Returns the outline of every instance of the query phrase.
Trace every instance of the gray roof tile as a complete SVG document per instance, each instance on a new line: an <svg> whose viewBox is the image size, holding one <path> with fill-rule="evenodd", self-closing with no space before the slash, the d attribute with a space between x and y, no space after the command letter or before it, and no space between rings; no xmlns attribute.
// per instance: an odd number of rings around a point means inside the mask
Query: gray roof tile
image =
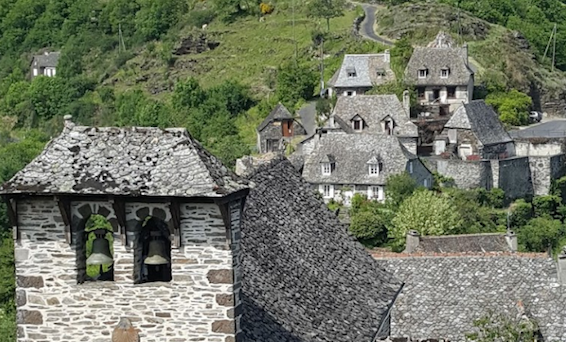
<svg viewBox="0 0 566 342"><path fill-rule="evenodd" d="M43 152L0 188L0 193L67 194L97 194L186 197L204 196L217 197L246 188L245 184L219 161L202 147L184 128L162 129L145 127L123 128L107 127L101 128L78 126L66 123L67 126L62 134L48 143Z"/></svg>
<svg viewBox="0 0 566 342"><path fill-rule="evenodd" d="M323 342L330 341L361 342L372 342L387 309L392 303L401 287L401 283L378 266L365 249L346 232L335 215L329 211L322 201L315 197L310 185L303 180L290 162L284 159L280 159L261 167L250 179L252 186L246 202L242 228L242 283L243 313L241 324L245 341L280 342Z"/></svg>
<svg viewBox="0 0 566 342"><path fill-rule="evenodd" d="M344 59L336 77L333 76L329 83L335 87L373 87L373 86L386 83L395 79L395 75L391 69L389 60L385 53L380 54L348 54L344 56ZM385 76L378 77L378 71L385 71ZM356 76L352 77L347 74L350 72L355 72Z"/></svg>
<svg viewBox="0 0 566 342"><path fill-rule="evenodd" d="M418 158L406 150L400 143L397 137L383 134L362 134L331 133L321 135L314 148L313 152L305 156L305 163L302 176L309 182L315 184L335 184L384 185L388 176L404 172L408 161ZM383 171L376 175L369 175L367 162L378 155L381 159L383 164ZM330 175L322 175L321 163L329 154L335 159L335 168Z"/></svg>
<svg viewBox="0 0 566 342"><path fill-rule="evenodd" d="M459 86L468 85L470 78L473 74L472 70L468 66L465 57L467 54L467 48L450 48L446 47L442 48L432 47L416 47L414 50L406 69L405 74L406 81L417 86L440 86L444 85L451 86ZM428 74L426 78L418 78L418 71L421 69L428 69ZM447 78L441 78L441 69L449 67L449 74Z"/></svg>
<svg viewBox="0 0 566 342"><path fill-rule="evenodd" d="M411 336L416 339L447 339L454 342L465 340L464 335L473 331L473 322L491 310L516 314L517 302L522 301L527 314L537 321L545 341L566 341L566 286L557 283L557 272L554 260L540 255L523 255L519 254L499 255L484 255L441 257L392 257L378 260L381 265L406 283L395 304L392 315L392 336L399 337Z"/></svg>
<svg viewBox="0 0 566 342"><path fill-rule="evenodd" d="M498 233L494 233L492 234L473 234L457 235L435 236L421 236L420 239L418 248L416 250L417 253L447 253L470 252L510 252L511 250L504 234Z"/></svg>
<svg viewBox="0 0 566 342"><path fill-rule="evenodd" d="M58 61L60 57L60 52L46 52L46 53L39 55L35 55L33 58L33 62L35 66L42 67L56 67L58 63Z"/></svg>
<svg viewBox="0 0 566 342"><path fill-rule="evenodd" d="M476 136L483 145L487 145L508 142L512 141L512 139L504 128L500 120L498 115L491 106L487 105L484 100L474 100L458 108L449 121L446 123L445 128L470 129Z"/></svg>
<svg viewBox="0 0 566 342"><path fill-rule="evenodd" d="M293 119L293 116L289 111L283 104L279 103L275 106L275 107L270 113L262 122L258 127L256 130L261 131L266 127L272 122L275 121L279 121L287 119Z"/></svg>
<svg viewBox="0 0 566 342"><path fill-rule="evenodd" d="M409 113L406 112L396 95L359 95L355 96L342 96L338 98L333 112L335 119L338 124L342 123L351 128L351 120L358 115L362 118L367 126L364 130L364 133L384 133L381 123L385 118L390 117L394 122L396 127L394 131L397 136L418 137L418 127L410 120ZM337 117L342 121L336 120Z"/></svg>

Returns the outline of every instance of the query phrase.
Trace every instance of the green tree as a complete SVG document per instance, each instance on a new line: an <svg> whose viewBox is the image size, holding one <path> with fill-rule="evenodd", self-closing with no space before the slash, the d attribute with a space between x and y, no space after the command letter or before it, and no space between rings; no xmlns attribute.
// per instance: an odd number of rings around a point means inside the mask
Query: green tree
<svg viewBox="0 0 566 342"><path fill-rule="evenodd" d="M177 110L193 108L197 107L204 102L207 96L205 91L203 90L198 81L194 77L190 77L186 81L177 83L174 90L172 100L173 107Z"/></svg>
<svg viewBox="0 0 566 342"><path fill-rule="evenodd" d="M437 235L450 234L457 230L462 224L462 219L457 209L448 198L436 195L434 192L427 190L417 190L400 205L399 209L393 219L393 227L389 231L389 236L393 241L393 245L397 250L404 246L406 234L410 230L416 230L422 235Z"/></svg>
<svg viewBox="0 0 566 342"><path fill-rule="evenodd" d="M135 20L135 24L136 32L140 35L143 40L147 40L158 39L172 27L177 24L178 20L188 9L186 1L168 0L152 1L154 0L137 0L140 5L140 10L136 13Z"/></svg>
<svg viewBox="0 0 566 342"><path fill-rule="evenodd" d="M526 225L518 229L517 236L519 245L521 246L523 250L531 252L545 252L549 250L553 250L558 246L561 239L565 234L564 226L561 221L553 219L547 216L545 217L539 217L531 219Z"/></svg>
<svg viewBox="0 0 566 342"><path fill-rule="evenodd" d="M386 180L386 184L385 189L387 201L391 203L394 208L399 207L403 201L412 195L417 188L417 184L415 180L406 172L400 174L391 176Z"/></svg>
<svg viewBox="0 0 566 342"><path fill-rule="evenodd" d="M524 317L524 311L514 315L506 313L501 313L490 311L486 315L474 321L475 332L466 333L466 340L476 342L504 342L511 341L534 342L539 341L538 336L539 329L536 321Z"/></svg>
<svg viewBox="0 0 566 342"><path fill-rule="evenodd" d="M342 16L344 15L344 11L346 4L345 0L311 0L308 6L308 15L311 17L316 17L326 19L327 25L327 30L330 31L330 19Z"/></svg>
<svg viewBox="0 0 566 342"><path fill-rule="evenodd" d="M511 212L510 221L510 225L515 228L519 228L527 224L527 223L533 216L533 211L532 204L527 202L523 199L519 199L513 203L510 207Z"/></svg>
<svg viewBox="0 0 566 342"><path fill-rule="evenodd" d="M517 126L529 124L529 111L532 106L532 99L526 94L522 93L515 89L508 92L489 94L486 98L486 103L493 106L500 116L500 120L504 123Z"/></svg>
<svg viewBox="0 0 566 342"><path fill-rule="evenodd" d="M352 217L350 226L349 228L352 234L359 240L366 245L379 245L384 243L387 239L387 228L382 215L380 215L379 210L373 209L375 210L365 210Z"/></svg>
<svg viewBox="0 0 566 342"><path fill-rule="evenodd" d="M276 95L283 104L288 108L294 108L296 103L301 99L308 100L313 96L315 88L317 84L317 74L308 66L304 64L299 64L292 62L290 62L283 65L278 68L277 77Z"/></svg>
<svg viewBox="0 0 566 342"><path fill-rule="evenodd" d="M548 216L555 216L557 212L557 208L561 205L561 200L559 196L553 195L546 195L544 196L537 196L534 198L532 203L535 215L538 217L547 215Z"/></svg>

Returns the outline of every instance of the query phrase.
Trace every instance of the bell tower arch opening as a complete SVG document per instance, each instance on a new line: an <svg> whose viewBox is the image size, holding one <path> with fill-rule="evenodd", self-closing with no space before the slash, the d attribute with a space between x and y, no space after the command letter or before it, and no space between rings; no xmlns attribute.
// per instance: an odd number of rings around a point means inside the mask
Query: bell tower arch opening
<svg viewBox="0 0 566 342"><path fill-rule="evenodd" d="M114 261L113 257L114 253L113 246L114 241L113 232L113 228L111 224L104 216L97 214L91 214L88 218L85 223L84 229L85 233L86 265L86 281L114 281L114 269L113 265Z"/></svg>
<svg viewBox="0 0 566 342"><path fill-rule="evenodd" d="M142 253L134 258L138 264L137 266L140 271L139 277L137 283L160 282L168 282L172 280L171 259L171 248L170 231L166 222L159 218L152 216L148 216L141 224L138 242L138 247L135 252Z"/></svg>

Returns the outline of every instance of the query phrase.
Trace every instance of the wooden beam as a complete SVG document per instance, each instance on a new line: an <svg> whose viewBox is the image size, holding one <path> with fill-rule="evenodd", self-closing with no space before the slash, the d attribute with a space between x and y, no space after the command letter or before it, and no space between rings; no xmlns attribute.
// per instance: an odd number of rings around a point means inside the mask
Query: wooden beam
<svg viewBox="0 0 566 342"><path fill-rule="evenodd" d="M72 223L71 206L71 201L68 199L63 197L55 196L55 200L57 203L63 221L65 225L65 234L67 243L71 245L72 244L71 221Z"/></svg>
<svg viewBox="0 0 566 342"><path fill-rule="evenodd" d="M181 218L180 205L178 201L174 199L170 201L169 206L171 217L171 221L173 229L173 236L172 247L177 248L181 246Z"/></svg>
<svg viewBox="0 0 566 342"><path fill-rule="evenodd" d="M16 241L18 241L20 237L19 232L18 225L17 204L17 200L8 196L3 195L5 196L2 197L7 207L7 212L8 218L12 228L13 238Z"/></svg>
<svg viewBox="0 0 566 342"><path fill-rule="evenodd" d="M123 246L127 245L126 226L127 221L126 220L126 206L124 201L120 199L111 199L111 201L113 208L119 227L120 238Z"/></svg>

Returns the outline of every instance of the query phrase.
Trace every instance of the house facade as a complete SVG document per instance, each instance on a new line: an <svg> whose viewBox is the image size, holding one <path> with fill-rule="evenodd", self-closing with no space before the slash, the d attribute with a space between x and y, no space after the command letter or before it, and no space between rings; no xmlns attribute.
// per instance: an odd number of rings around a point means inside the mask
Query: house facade
<svg viewBox="0 0 566 342"><path fill-rule="evenodd" d="M43 76L52 77L56 76L56 70L60 56L60 52L45 52L42 54L33 56L31 64L31 74L32 78L39 76Z"/></svg>
<svg viewBox="0 0 566 342"><path fill-rule="evenodd" d="M404 93L403 103L400 102L396 95L360 95L353 97L339 97L332 114L327 128L344 132L350 134L383 134L396 136L406 149L416 155L418 142L418 128L410 119L409 97L408 92Z"/></svg>
<svg viewBox="0 0 566 342"><path fill-rule="evenodd" d="M304 158L304 165L302 169L302 174L306 181L320 192L325 201L335 200L348 205L354 194L358 193L379 201L384 201L386 197L386 181L389 176L406 172L421 186L428 188L432 186L433 178L431 173L418 157L408 151L400 142L396 136L384 134L320 134L303 143L302 150Z"/></svg>
<svg viewBox="0 0 566 342"><path fill-rule="evenodd" d="M256 131L257 133L257 148L259 153L278 152L283 152L287 144L291 141L293 137L306 135L305 129L280 102L259 126Z"/></svg>
<svg viewBox="0 0 566 342"><path fill-rule="evenodd" d="M474 75L468 60L468 50L467 45L460 47L455 47L455 45L447 34L440 32L436 39L429 46L415 48L405 71L405 81L409 84L414 85L417 91L418 102L421 108L417 115L427 117L449 116L463 103L467 103L473 99Z"/></svg>
<svg viewBox="0 0 566 342"><path fill-rule="evenodd" d="M63 133L48 144L43 152L0 189L7 204L15 241L18 341L106 341L121 317L128 317L141 332L142 341L171 341L198 339L202 341L239 340L241 311L240 222L247 186L211 155L183 129L133 128L100 128L76 126L67 117Z"/></svg>
<svg viewBox="0 0 566 342"><path fill-rule="evenodd" d="M377 54L346 54L340 68L328 82L329 90L329 96L332 97L335 93L338 97L343 96L351 96L362 95L367 91L376 86L390 82L395 80L395 75L390 66L390 54L388 49L385 52Z"/></svg>
<svg viewBox="0 0 566 342"><path fill-rule="evenodd" d="M463 160L498 159L505 159L515 156L515 145L512 138L505 130L500 120L498 115L491 106L487 105L484 100L475 100L468 103L463 103L456 111L444 127L442 134L436 137L435 144L435 154L440 155L445 153L449 153L457 156Z"/></svg>

